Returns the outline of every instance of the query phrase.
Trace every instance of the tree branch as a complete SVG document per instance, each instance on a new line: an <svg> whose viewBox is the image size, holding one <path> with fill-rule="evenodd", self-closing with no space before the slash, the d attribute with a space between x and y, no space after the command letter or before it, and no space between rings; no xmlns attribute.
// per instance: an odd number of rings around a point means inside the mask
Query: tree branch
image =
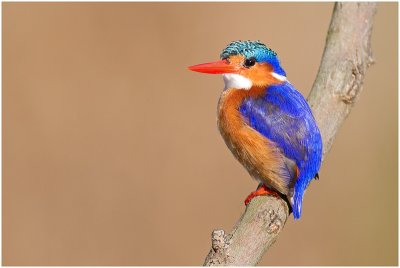
<svg viewBox="0 0 400 268"><path fill-rule="evenodd" d="M324 155L329 152L336 134L361 92L364 78L367 69L373 62L370 42L374 15L376 11L376 3L362 3L348 2L346 3L336 3L334 8L330 25L327 36L325 48L318 74L308 99L310 105L321 132L324 148ZM282 199L270 196L259 196L252 200L230 234L225 234L223 230L215 230L212 234L212 247L205 261L204 266L219 265L241 266L257 264L263 255L274 242L282 229L288 217L289 209L286 202Z"/></svg>

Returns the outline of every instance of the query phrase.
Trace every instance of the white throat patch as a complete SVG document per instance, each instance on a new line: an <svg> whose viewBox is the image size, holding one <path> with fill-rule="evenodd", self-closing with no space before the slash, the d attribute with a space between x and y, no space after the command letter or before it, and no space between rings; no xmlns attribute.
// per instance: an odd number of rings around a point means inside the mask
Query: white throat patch
<svg viewBox="0 0 400 268"><path fill-rule="evenodd" d="M252 86L252 81L249 79L241 75L237 74L223 74L223 77L225 85L225 89L231 88L238 89L244 89L249 90Z"/></svg>

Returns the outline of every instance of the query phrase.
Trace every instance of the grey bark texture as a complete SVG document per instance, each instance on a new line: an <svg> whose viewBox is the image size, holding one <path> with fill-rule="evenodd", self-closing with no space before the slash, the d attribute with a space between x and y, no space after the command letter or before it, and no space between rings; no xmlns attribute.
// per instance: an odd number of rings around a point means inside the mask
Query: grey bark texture
<svg viewBox="0 0 400 268"><path fill-rule="evenodd" d="M376 11L376 3L370 2L348 2L335 4L327 36L326 43L318 74L311 91L308 100L321 132L324 148L324 155L330 151L336 133L351 110L361 91L364 78L367 69L373 62L371 46L371 37L374 15ZM215 230L212 234L212 247L204 262L204 266L245 266L256 265L268 249L275 241L285 224L289 214L289 208L285 201L279 198L271 196L260 196L253 199L246 208L243 214L229 234L225 234L224 230Z"/></svg>

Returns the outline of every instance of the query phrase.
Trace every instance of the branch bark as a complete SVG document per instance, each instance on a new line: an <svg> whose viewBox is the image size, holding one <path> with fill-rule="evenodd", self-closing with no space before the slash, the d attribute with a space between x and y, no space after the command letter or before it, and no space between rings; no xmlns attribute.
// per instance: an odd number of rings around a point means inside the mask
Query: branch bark
<svg viewBox="0 0 400 268"><path fill-rule="evenodd" d="M376 3L364 3L347 2L335 4L327 36L325 48L319 70L308 100L322 135L325 155L329 152L336 134L342 124L348 115L362 90L363 81L367 69L373 62L371 46L371 37L373 22L373 17L376 11ZM212 247L204 262L205 266L219 265L240 266L256 265L263 255L274 242L284 226L289 214L289 209L286 202L279 198L268 196L261 196L253 199L247 207L229 235L222 230L215 230L212 234Z"/></svg>

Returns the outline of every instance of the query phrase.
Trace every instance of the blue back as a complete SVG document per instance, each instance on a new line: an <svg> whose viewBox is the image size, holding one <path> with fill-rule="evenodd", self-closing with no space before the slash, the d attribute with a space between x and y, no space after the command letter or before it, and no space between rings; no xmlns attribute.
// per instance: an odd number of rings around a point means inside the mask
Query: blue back
<svg viewBox="0 0 400 268"><path fill-rule="evenodd" d="M269 86L264 96L257 98L249 98L245 99L240 107L240 111L244 118L248 121L250 126L267 138L275 143L286 157L295 161L300 172L299 178L295 181L293 202L292 207L295 220L301 217L302 200L304 191L317 173L320 167L322 156L322 139L317 125L308 104L304 98L288 81L282 84Z"/></svg>

